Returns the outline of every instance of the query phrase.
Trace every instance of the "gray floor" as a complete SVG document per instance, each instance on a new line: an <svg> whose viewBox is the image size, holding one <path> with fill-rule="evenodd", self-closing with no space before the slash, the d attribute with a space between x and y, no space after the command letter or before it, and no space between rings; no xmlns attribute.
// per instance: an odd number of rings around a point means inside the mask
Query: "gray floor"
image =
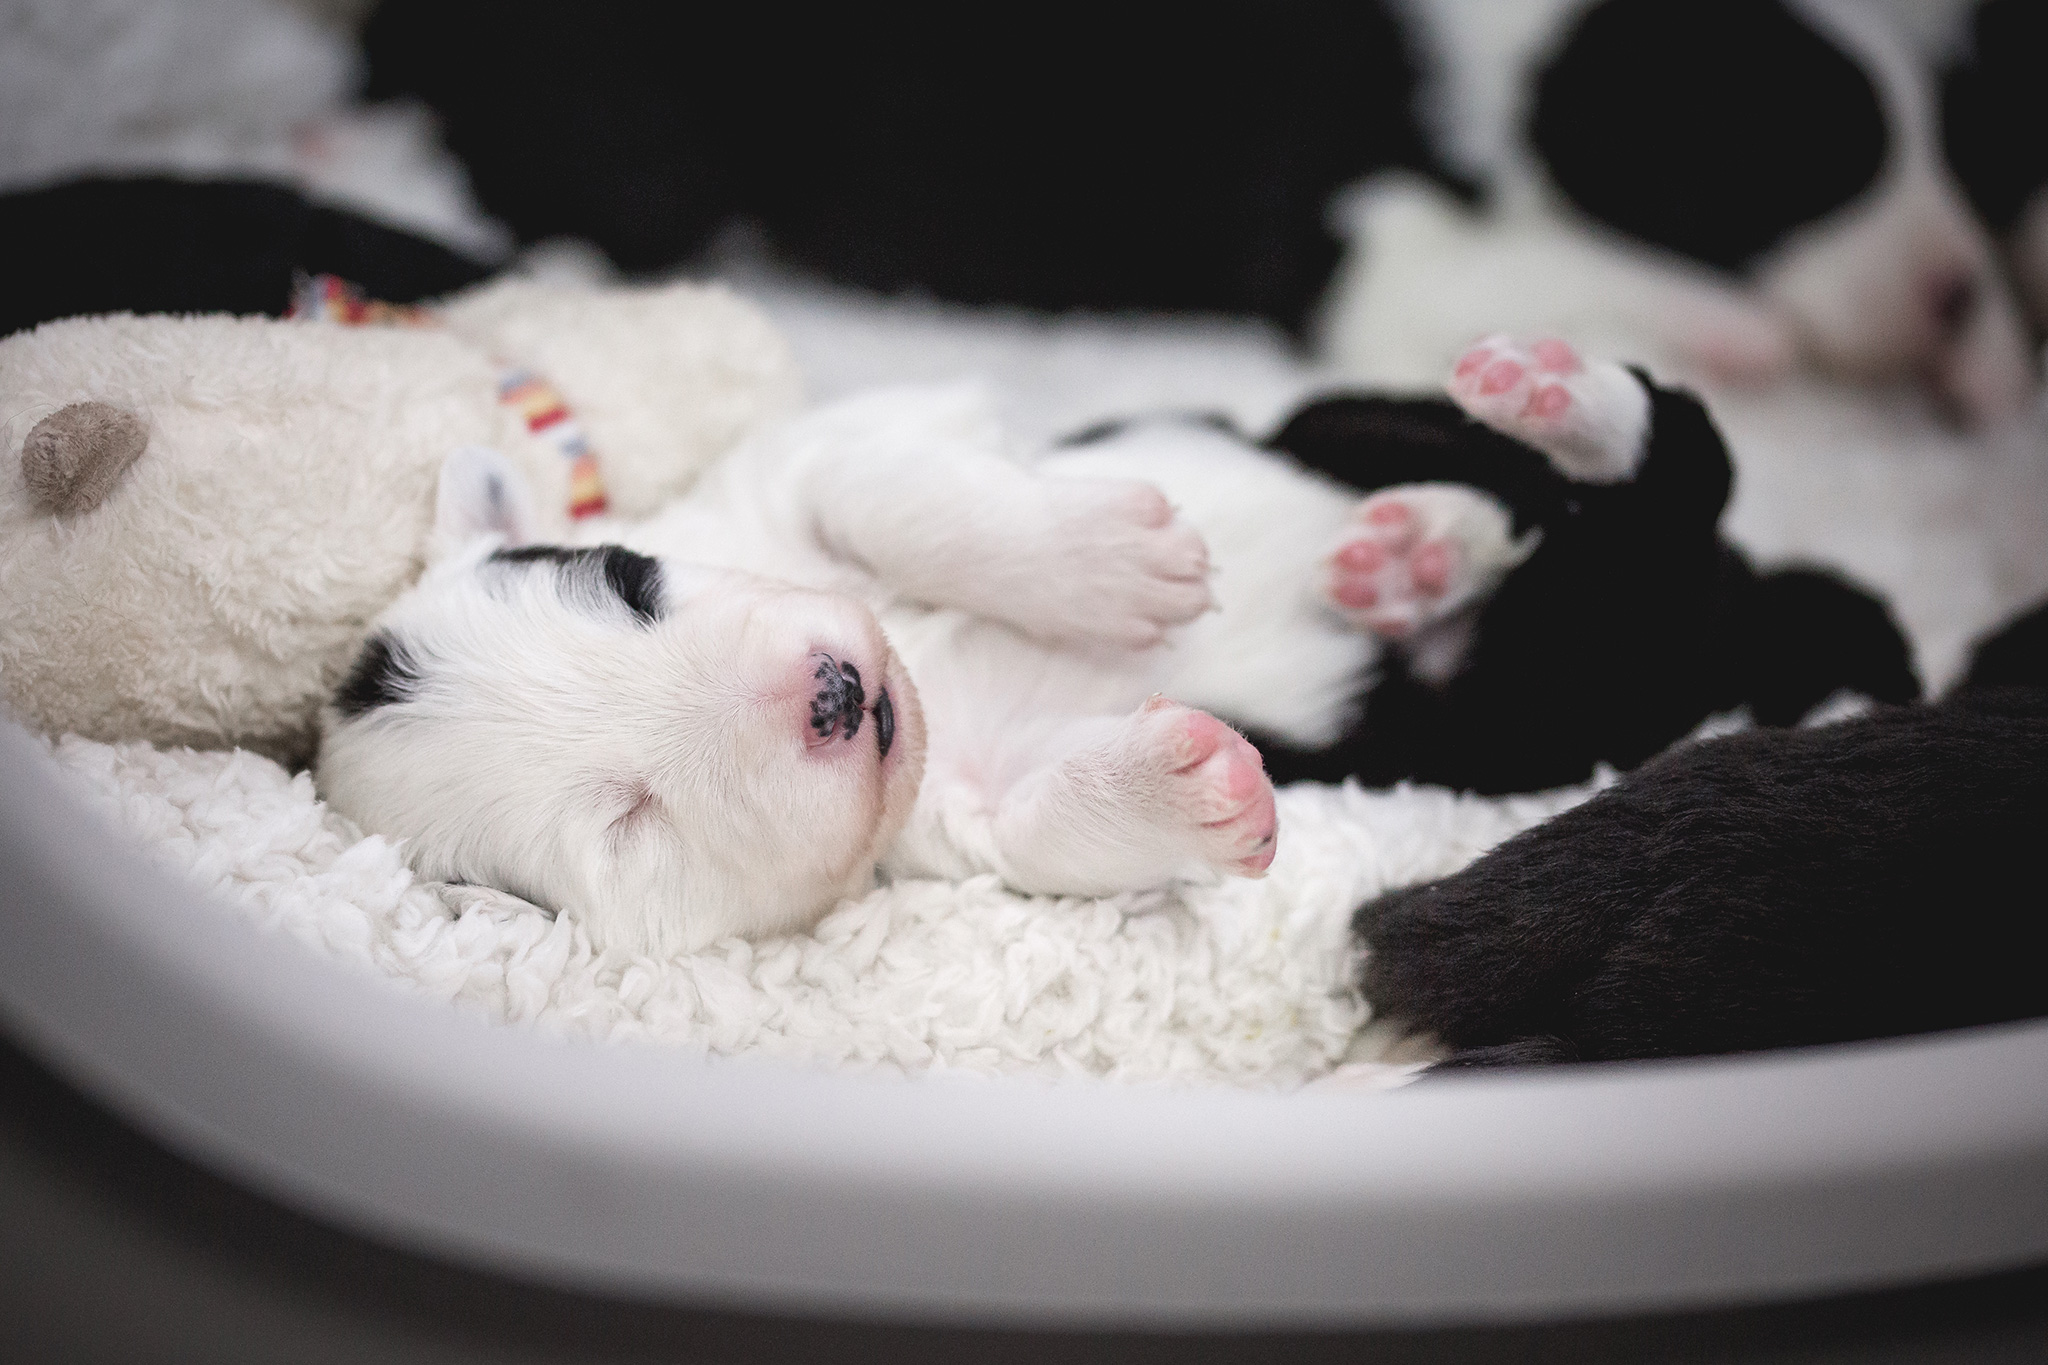
<svg viewBox="0 0 2048 1365"><path fill-rule="evenodd" d="M1014 1333L876 1323L838 1323L619 1302L541 1289L404 1254L308 1220L185 1163L96 1107L12 1046L0 1041L0 1362L98 1362L351 1362L893 1361L1201 1361L1558 1362L1593 1365L1609 1362L2040 1362L2048 1359L2048 1268L1960 1284L1787 1307L1543 1328L1388 1334L1209 1336Z"/></svg>

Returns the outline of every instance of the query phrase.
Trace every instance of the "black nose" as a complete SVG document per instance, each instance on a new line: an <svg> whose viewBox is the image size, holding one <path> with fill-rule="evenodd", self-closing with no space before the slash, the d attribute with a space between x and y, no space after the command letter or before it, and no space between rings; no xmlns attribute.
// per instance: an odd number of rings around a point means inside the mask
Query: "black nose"
<svg viewBox="0 0 2048 1365"><path fill-rule="evenodd" d="M882 688L873 709L880 757L886 757L892 745L895 727L892 702L887 689Z"/></svg>
<svg viewBox="0 0 2048 1365"><path fill-rule="evenodd" d="M820 684L811 706L811 725L822 739L837 733L850 740L858 733L864 716L865 694L858 669L852 663L841 663L821 652L813 678Z"/></svg>

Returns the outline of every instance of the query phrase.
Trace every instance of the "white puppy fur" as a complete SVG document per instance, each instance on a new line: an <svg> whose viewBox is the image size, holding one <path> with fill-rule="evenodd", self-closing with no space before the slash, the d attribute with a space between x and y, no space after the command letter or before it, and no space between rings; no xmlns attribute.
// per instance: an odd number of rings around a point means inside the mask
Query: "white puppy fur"
<svg viewBox="0 0 2048 1365"><path fill-rule="evenodd" d="M1422 109L1440 147L1455 166L1489 186L1490 209L1477 218L1440 193L1400 179L1384 180L1340 203L1334 215L1353 243L1326 299L1319 325L1324 350L1345 372L1386 384L1430 379L1488 325L1570 334L1599 349L1635 355L1663 370L1741 383L1773 382L1803 364L1855 381L1922 380L1973 420L1996 420L2019 410L2033 389L2030 363L2015 301L1994 266L1992 247L1942 162L1928 77L1895 24L1851 0L1793 0L1796 11L1862 67L1878 92L1889 133L1889 155L1874 184L1846 205L1789 235L1738 279L1657 251L1589 222L1555 189L1522 138L1530 71L1591 0L1408 0L1429 76ZM1953 322L1958 297L1969 300L1960 327Z"/></svg>
<svg viewBox="0 0 2048 1365"><path fill-rule="evenodd" d="M786 423L729 455L685 498L646 523L597 525L586 535L655 557L659 569L624 590L608 576L639 574L630 557L502 554L524 531L509 469L473 453L450 463L439 518L447 555L379 621L364 663L324 718L319 780L331 804L369 828L402 837L424 875L488 883L584 916L595 940L660 954L801 926L871 884L877 865L893 876L997 875L1023 891L1099 895L1218 875L1261 875L1275 852L1274 799L1254 748L1200 706L1309 744L1341 734L1381 646L1323 600L1319 564L1358 498L1198 424L1156 423L1028 465L1009 455L984 403L971 391L894 390L854 399Z"/></svg>
<svg viewBox="0 0 2048 1365"><path fill-rule="evenodd" d="M532 534L531 502L510 462L475 447L449 457L439 486L434 567L379 620L354 672L325 711L318 780L335 809L402 839L423 875L488 884L583 916L595 941L660 954L804 927L876 876L960 878L990 872L1025 892L1101 895L1223 875L1262 876L1276 852L1275 801L1255 748L1208 710L1305 748L1334 742L1354 723L1383 650L1398 649L1423 677L1455 673L1482 601L1536 545L1492 495L1449 483L1397 485L1363 497L1204 422L1142 421L1080 446L1016 458L977 389L885 389L770 427L712 467L688 495L648 521L588 526L586 548L514 547ZM1533 445L1574 478L1621 479L1642 459L1650 418L1641 386L1617 364L1584 360L1565 343L1491 337L1453 371L1448 392L1475 418Z"/></svg>

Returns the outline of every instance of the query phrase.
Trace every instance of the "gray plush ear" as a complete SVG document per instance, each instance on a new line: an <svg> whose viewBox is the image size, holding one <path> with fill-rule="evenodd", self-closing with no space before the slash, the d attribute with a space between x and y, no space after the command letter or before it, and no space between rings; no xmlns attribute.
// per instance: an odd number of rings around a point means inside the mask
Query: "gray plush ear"
<svg viewBox="0 0 2048 1365"><path fill-rule="evenodd" d="M150 433L141 418L105 402L87 401L67 405L36 423L26 437L21 457L24 480L31 497L43 509L60 516L75 516L99 507L146 448Z"/></svg>
<svg viewBox="0 0 2048 1365"><path fill-rule="evenodd" d="M481 445L460 448L446 458L440 472L436 498L433 555L437 559L484 535L497 535L510 547L534 541L538 528L530 487L522 473L502 453Z"/></svg>

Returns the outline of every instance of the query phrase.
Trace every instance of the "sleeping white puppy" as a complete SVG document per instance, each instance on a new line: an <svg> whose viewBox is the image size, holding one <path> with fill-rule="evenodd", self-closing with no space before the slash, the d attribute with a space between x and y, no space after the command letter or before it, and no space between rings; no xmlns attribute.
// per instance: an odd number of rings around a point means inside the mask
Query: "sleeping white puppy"
<svg viewBox="0 0 2048 1365"><path fill-rule="evenodd" d="M724 937L797 930L887 873L952 877L993 872L1021 891L1098 895L1217 875L1262 876L1275 852L1275 801L1257 751L1232 728L1183 702L1216 706L1246 724L1314 744L1337 735L1378 646L1316 599L1317 565L1358 500L1223 435L1178 426L1156 451L1140 435L1024 465L1007 457L984 407L971 391L879 392L802 417L727 456L688 497L647 523L596 527L608 547L525 547L524 497L507 465L486 451L462 451L443 472L437 530L446 553L383 617L324 717L318 779L331 805L368 828L404 838L422 876L487 884L581 915L596 943L667 955ZM1206 544L1145 475L1167 478L1182 513L1233 548L1225 595L1241 608L1214 614Z"/></svg>

